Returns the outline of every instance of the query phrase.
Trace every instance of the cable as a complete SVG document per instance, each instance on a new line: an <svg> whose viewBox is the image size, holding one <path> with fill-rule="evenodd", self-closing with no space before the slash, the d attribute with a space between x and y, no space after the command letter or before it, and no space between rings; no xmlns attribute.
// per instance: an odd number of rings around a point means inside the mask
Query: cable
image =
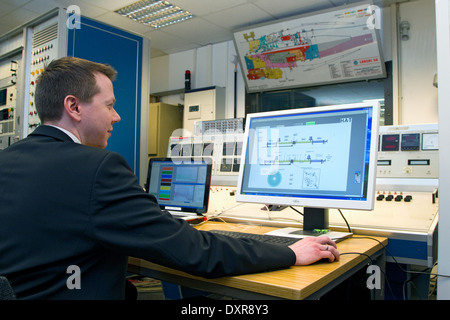
<svg viewBox="0 0 450 320"><path fill-rule="evenodd" d="M370 261L373 266L374 262L373 259L368 255L364 253L354 252L346 252L344 253L340 253L340 256L345 255L353 254L365 256L366 258L370 260Z"/></svg>
<svg viewBox="0 0 450 320"><path fill-rule="evenodd" d="M409 271L402 268L400 264L395 258L393 254L388 250L386 246L377 239L370 237L358 237L356 238L365 239L369 239L377 241L377 242L383 246L383 247L389 254L397 265L402 271L406 273L417 274L427 274L427 272L423 271ZM349 224L344 215L340 209L337 209L341 215L341 216L345 222L350 233L351 232L352 232ZM439 276L444 277L449 277L450 279L450 275L443 275L435 273L436 274L430 273L430 276L434 276L439 277ZM298 212L298 211L293 208L291 209L293 209Z"/></svg>
<svg viewBox="0 0 450 320"><path fill-rule="evenodd" d="M347 226L349 232L352 233L352 231L348 222L340 209L337 209L341 215L341 216L345 222Z"/></svg>
<svg viewBox="0 0 450 320"><path fill-rule="evenodd" d="M303 213L296 209L292 206L290 206L290 208L298 213L303 216Z"/></svg>
<svg viewBox="0 0 450 320"><path fill-rule="evenodd" d="M373 240L379 243L383 248L391 257L398 268L403 272L407 274L411 274L416 275L416 277L420 275L428 275L434 279L438 277L450 278L450 275L446 275L433 272L433 267L430 272L428 271L416 271L408 270L404 269L394 256L380 240L371 237L365 236L359 236L357 237L352 237L352 239L368 239ZM402 289L402 297L404 301L406 298L406 285L411 281L415 279L415 276L414 279L408 279L403 282ZM392 289L390 289L392 296L395 297L392 291ZM385 281L389 285L389 289L390 287L389 281ZM385 280L387 280L386 274L385 276ZM341 255L342 255L347 253L341 253ZM362 255L366 255L364 254L360 253Z"/></svg>
<svg viewBox="0 0 450 320"><path fill-rule="evenodd" d="M429 298L436 294L437 288L437 277L435 276L431 276L430 274L430 284L428 296ZM431 269L432 271L437 269L438 262L436 261Z"/></svg>
<svg viewBox="0 0 450 320"><path fill-rule="evenodd" d="M341 253L340 256L345 255L353 254L365 256L371 262L367 265L376 265L373 260L370 256L364 253L356 252L344 252L346 253ZM384 277L386 286L388 287L390 292L391 292L392 296L394 296L392 288L390 284L384 271L380 268L380 270L382 273ZM375 297L374 295L373 297Z"/></svg>
<svg viewBox="0 0 450 320"><path fill-rule="evenodd" d="M342 218L346 224L349 232L352 233L352 230L347 220L344 215L340 209L337 209L339 212ZM292 206L290 206L290 208L298 213L303 216L303 213L296 209Z"/></svg>
<svg viewBox="0 0 450 320"><path fill-rule="evenodd" d="M389 254L400 269L402 271L406 273L415 274L428 274L428 272L420 271L414 271L406 270L403 268L402 268L400 263L396 260L394 256L387 248L382 242L377 239L371 237L365 236L361 236L356 237L352 237L352 239L370 239L376 241L381 245L383 246L383 247ZM443 277L450 278L450 275L444 275L436 273L429 273L430 277L432 275L438 277Z"/></svg>
<svg viewBox="0 0 450 320"><path fill-rule="evenodd" d="M418 275L423 274L427 274L434 277L443 277L450 278L450 275L444 275L436 273L426 271L417 271L405 270L401 265L395 258L393 254L388 250L386 246L377 239L370 237L355 237L357 240L357 238L364 239L362 238L374 240L381 244L385 250L392 258L399 269L404 272L408 274L414 274ZM350 226L344 215L340 209L337 209L341 215L347 226L348 230L352 233L351 227ZM403 287L403 297L405 297L405 287L406 283L411 281L414 279L409 279L404 282Z"/></svg>
<svg viewBox="0 0 450 320"><path fill-rule="evenodd" d="M385 271L380 268L380 272L381 271L383 275L385 280L385 284L392 296L393 297L395 297L393 290L385 272ZM368 265L375 265L375 264L372 258L368 255L364 253L354 252L345 252L347 253L342 253L339 255L353 254L362 255L369 259L371 263ZM353 238L351 239L357 239L355 238L357 237ZM377 240L378 241L377 239L373 239L373 240Z"/></svg>
<svg viewBox="0 0 450 320"><path fill-rule="evenodd" d="M412 271L406 270L402 268L400 263L396 260L394 256L387 248L382 242L377 239L370 237L356 237L354 238L365 239L369 239L377 241L389 254L397 265L402 271L406 273L417 274L428 274L428 272L422 271ZM337 209L341 215L346 224L349 231L350 232L352 232L349 224L344 215L340 209ZM440 276L443 277L449 277L450 279L450 275L443 275L435 273L431 273L428 275L438 277Z"/></svg>
<svg viewBox="0 0 450 320"><path fill-rule="evenodd" d="M402 289L403 300L406 300L406 290L407 286L411 281L411 286L415 287L417 290L417 288L413 282L416 278L420 276L420 274L415 274L414 276L409 279L408 279L403 282ZM427 268L423 271L421 272L426 273Z"/></svg>

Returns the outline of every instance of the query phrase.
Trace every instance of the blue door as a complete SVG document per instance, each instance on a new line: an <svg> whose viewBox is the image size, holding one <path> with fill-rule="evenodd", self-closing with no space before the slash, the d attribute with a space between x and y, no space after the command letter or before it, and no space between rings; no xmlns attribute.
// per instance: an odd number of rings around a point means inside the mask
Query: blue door
<svg viewBox="0 0 450 320"><path fill-rule="evenodd" d="M118 73L117 78L114 82L114 91L116 98L115 108L121 117L121 121L115 125L112 136L108 141L107 149L121 154L126 160L137 177L139 177L140 131L141 89L142 55L142 38L138 36L86 18L81 16L81 29L70 29L68 33L68 55L110 65L116 69Z"/></svg>

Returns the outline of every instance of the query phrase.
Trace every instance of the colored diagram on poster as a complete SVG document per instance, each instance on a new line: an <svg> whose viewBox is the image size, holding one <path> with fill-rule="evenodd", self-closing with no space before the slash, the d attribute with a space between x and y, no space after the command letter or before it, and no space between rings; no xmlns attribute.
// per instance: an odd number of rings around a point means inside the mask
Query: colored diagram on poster
<svg viewBox="0 0 450 320"><path fill-rule="evenodd" d="M376 28L370 28L369 22L373 20L373 13L370 5L361 5L356 7L310 16L245 30L234 33L235 42L244 74L248 91L253 92L288 87L308 86L334 82L352 81L382 77L386 74L377 38Z"/></svg>
<svg viewBox="0 0 450 320"><path fill-rule="evenodd" d="M251 165L249 183L249 187L286 189L287 190L328 190L341 191L345 190L348 172L347 164L349 159L350 147L351 123L330 123L328 124L313 124L302 126L295 125L274 128L268 127L261 127L255 130L254 141L251 157Z"/></svg>

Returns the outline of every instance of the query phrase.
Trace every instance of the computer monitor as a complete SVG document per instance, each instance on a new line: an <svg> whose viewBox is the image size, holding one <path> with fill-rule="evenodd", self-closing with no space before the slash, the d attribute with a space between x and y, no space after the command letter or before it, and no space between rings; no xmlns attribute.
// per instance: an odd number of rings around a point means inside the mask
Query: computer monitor
<svg viewBox="0 0 450 320"><path fill-rule="evenodd" d="M212 165L210 158L199 158L181 157L177 158L150 158L149 163L146 187L147 192L156 198L160 207L166 210L201 214L206 213L208 209L210 189Z"/></svg>
<svg viewBox="0 0 450 320"><path fill-rule="evenodd" d="M316 229L328 229L328 209L333 208L346 209L373 210L375 193L377 152L379 119L379 102L371 102L306 108L248 114L246 122L241 163L237 185L236 201L285 206L303 206L303 231L308 233Z"/></svg>

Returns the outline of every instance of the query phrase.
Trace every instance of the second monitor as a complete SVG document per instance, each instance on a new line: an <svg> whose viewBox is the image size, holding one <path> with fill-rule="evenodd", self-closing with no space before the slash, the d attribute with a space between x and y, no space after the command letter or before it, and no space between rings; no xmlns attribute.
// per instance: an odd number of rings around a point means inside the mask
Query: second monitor
<svg viewBox="0 0 450 320"><path fill-rule="evenodd" d="M379 104L374 102L327 106L248 114L244 139L242 157L237 186L236 200L240 202L249 202L276 205L304 207L303 230L307 232L317 229L328 229L328 208L368 210L373 210L375 193L377 148L379 117Z"/></svg>

